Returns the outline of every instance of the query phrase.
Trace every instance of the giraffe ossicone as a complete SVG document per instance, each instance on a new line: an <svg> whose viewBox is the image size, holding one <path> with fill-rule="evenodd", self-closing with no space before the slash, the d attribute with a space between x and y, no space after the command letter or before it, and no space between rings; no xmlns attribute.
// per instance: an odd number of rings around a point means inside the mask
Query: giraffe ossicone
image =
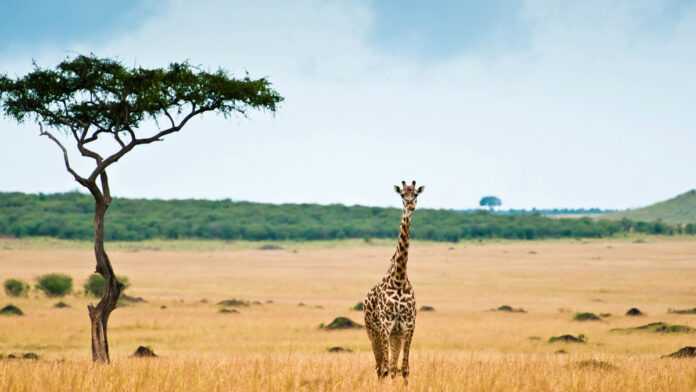
<svg viewBox="0 0 696 392"><path fill-rule="evenodd" d="M408 184L402 180L402 186L395 185L394 189L401 197L403 205L399 236L396 251L392 257L390 266L386 274L381 281L369 291L364 301L364 311L366 330L371 343L375 358L377 377L382 379L391 373L392 378L396 377L398 370L397 366L400 355L403 351L401 374L407 384L410 371L409 364L410 347L415 327L416 310L415 295L407 274L407 269L409 242L409 233L412 215L415 210L418 196L424 191L424 186L417 187L415 180Z"/></svg>

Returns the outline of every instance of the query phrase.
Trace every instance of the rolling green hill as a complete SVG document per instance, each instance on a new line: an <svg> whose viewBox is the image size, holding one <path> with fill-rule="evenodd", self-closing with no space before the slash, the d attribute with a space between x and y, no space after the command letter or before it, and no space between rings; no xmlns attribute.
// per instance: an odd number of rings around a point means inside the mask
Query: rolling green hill
<svg viewBox="0 0 696 392"><path fill-rule="evenodd" d="M668 200L656 203L646 207L607 214L602 218L613 219L619 219L626 218L631 220L650 221L648 222L660 221L671 224L683 224L696 223L696 190L691 190Z"/></svg>
<svg viewBox="0 0 696 392"><path fill-rule="evenodd" d="M200 239L249 240L322 240L352 238L393 238L397 236L401 209L360 206L303 204L270 204L224 200L154 200L115 198L106 216L106 239L131 241L161 238L172 239L187 238ZM420 209L415 213L412 236L417 239L455 242L460 240L491 238L522 239L603 237L632 232L667 235L688 231L663 223L648 223L623 220L601 220L586 218L549 218L537 213L510 215L493 214L486 211L461 211L438 209ZM79 193L42 194L0 193L0 236L24 237L45 236L68 239L92 239L94 203L91 196ZM696 233L696 225L690 228Z"/></svg>

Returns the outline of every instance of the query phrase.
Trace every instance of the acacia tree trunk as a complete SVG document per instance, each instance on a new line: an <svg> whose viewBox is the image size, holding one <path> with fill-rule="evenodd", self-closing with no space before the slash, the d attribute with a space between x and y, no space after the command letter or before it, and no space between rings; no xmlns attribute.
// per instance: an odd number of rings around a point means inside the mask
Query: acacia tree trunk
<svg viewBox="0 0 696 392"><path fill-rule="evenodd" d="M107 332L108 320L111 313L116 307L122 288L122 284L117 280L107 254L104 247L104 218L109 205L109 200L100 195L95 195L95 208L94 225L95 231L94 244L94 248L96 260L96 272L103 276L105 280L105 288L103 296L97 305L88 304L88 310L91 323L91 336L92 358L94 362L105 363L110 362Z"/></svg>

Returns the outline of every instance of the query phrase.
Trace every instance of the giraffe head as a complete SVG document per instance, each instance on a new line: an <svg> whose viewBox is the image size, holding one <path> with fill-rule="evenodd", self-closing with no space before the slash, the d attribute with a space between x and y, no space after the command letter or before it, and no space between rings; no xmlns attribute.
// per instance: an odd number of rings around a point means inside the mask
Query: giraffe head
<svg viewBox="0 0 696 392"><path fill-rule="evenodd" d="M394 186L395 191L401 196L404 207L410 214L415 210L417 202L417 197L423 192L425 187L423 186L416 187L416 182L415 180L411 184L407 184L405 181L402 181L402 188L397 185Z"/></svg>

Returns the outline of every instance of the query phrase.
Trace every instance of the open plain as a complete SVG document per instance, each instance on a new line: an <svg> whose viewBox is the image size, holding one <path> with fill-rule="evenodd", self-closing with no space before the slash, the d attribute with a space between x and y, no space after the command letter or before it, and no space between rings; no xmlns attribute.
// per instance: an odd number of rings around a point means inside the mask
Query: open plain
<svg viewBox="0 0 696 392"><path fill-rule="evenodd" d="M10 298L0 293L0 307L10 303L21 307L25 316L0 316L0 354L36 352L40 360L0 359L0 391L94 391L219 391L240 390L263 391L317 390L324 391L403 390L402 380L376 381L373 359L364 329L329 331L318 327L341 315L362 323L362 313L351 309L388 268L394 241L352 241L303 243L279 242L279 247L250 242L158 241L106 244L117 273L131 279L127 294L144 298L147 302L119 307L110 317L109 334L113 363L104 367L90 362L88 302L80 288L95 266L89 243L37 239L27 240L1 239L0 244L0 280L14 277L33 282L36 276L50 272L69 273L75 280L75 293L62 299L48 298L34 290L25 298ZM435 311L419 312L412 351L410 390L417 391L639 391L696 391L696 359L661 359L684 346L696 346L696 332L616 332L611 329L630 328L658 321L696 327L696 315L668 313L668 309L696 308L696 239L647 237L588 240L510 242L412 243L408 272L415 289L418 306L431 305ZM248 306L231 307L239 312L220 313L219 301L234 298L249 302ZM150 346L160 358L138 359L129 357L139 345ZM585 336L585 343L548 343L549 337L562 335ZM576 312L603 314L600 321L573 321ZM526 313L490 311L502 305L525 309ZM624 314L631 307L639 308L646 315L631 318ZM353 352L328 353L336 345ZM59 299L71 307L59 309L52 307Z"/></svg>

